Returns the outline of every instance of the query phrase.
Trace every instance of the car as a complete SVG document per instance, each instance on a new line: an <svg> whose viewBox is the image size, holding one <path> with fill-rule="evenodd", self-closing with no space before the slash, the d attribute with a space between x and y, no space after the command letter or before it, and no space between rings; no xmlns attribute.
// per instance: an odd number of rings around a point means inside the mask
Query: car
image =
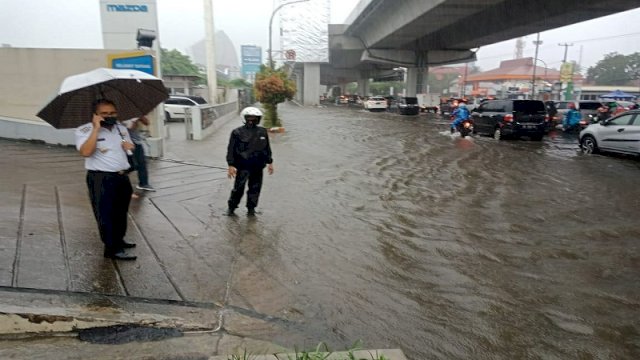
<svg viewBox="0 0 640 360"><path fill-rule="evenodd" d="M580 149L587 154L602 152L612 152L624 154L640 155L640 110L631 110L597 123L591 124L581 131L579 135Z"/></svg>
<svg viewBox="0 0 640 360"><path fill-rule="evenodd" d="M349 102L348 96L342 95L336 98L336 104L348 104Z"/></svg>
<svg viewBox="0 0 640 360"><path fill-rule="evenodd" d="M364 103L364 108L370 111L385 111L387 108L387 102L385 98L381 96L372 96L367 99Z"/></svg>
<svg viewBox="0 0 640 360"><path fill-rule="evenodd" d="M590 100L584 100L578 102L578 110L579 110L581 114L583 119L585 119L589 117L589 115L596 115L598 111L598 109L604 106L604 103L600 101Z"/></svg>
<svg viewBox="0 0 640 360"><path fill-rule="evenodd" d="M440 113L443 117L446 114L452 115L451 114L453 111L458 105L460 101L460 99L454 98L444 99L444 98L440 100L439 109Z"/></svg>
<svg viewBox="0 0 640 360"><path fill-rule="evenodd" d="M185 109L190 107L202 105L206 105L207 103L205 99L199 96L181 95L170 95L169 99L164 102L164 108L166 121L179 120L185 120Z"/></svg>
<svg viewBox="0 0 640 360"><path fill-rule="evenodd" d="M474 132L481 134L486 134L491 135L498 140L508 137L518 138L522 136L526 136L535 141L541 141L545 133L549 119L543 100L491 100L483 103L470 114L474 123Z"/></svg>
<svg viewBox="0 0 640 360"><path fill-rule="evenodd" d="M396 101L394 108L394 110L398 112L398 114L403 115L418 115L420 111L420 106L419 106L417 97L399 97Z"/></svg>

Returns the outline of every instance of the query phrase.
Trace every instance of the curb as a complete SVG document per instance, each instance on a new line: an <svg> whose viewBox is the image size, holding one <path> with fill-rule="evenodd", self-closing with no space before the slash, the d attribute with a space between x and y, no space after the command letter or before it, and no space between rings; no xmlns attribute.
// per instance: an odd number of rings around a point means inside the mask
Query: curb
<svg viewBox="0 0 640 360"><path fill-rule="evenodd" d="M25 336L72 332L85 329L119 326L126 326L156 328L172 328L181 331L214 331L218 326L220 309L216 305L152 299L131 298L121 296L53 291L41 291L30 289L14 289L0 288L0 336Z"/></svg>

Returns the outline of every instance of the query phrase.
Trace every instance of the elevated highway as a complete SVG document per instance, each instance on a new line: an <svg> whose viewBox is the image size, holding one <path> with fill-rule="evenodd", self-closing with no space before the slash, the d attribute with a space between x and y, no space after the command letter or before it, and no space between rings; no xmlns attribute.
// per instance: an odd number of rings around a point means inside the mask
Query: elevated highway
<svg viewBox="0 0 640 360"><path fill-rule="evenodd" d="M298 73L308 80L326 85L339 85L358 80L360 93L369 92L365 85L368 79L392 74L393 68L400 67L408 68L407 88L410 93L420 92L426 82L426 66L460 63L476 60L475 51L483 46L604 16L637 8L640 4L638 0L407 0L361 0L347 19L345 24L329 24L329 64L298 64ZM304 104L317 103L319 94L309 94L314 97L308 99L306 93L312 86L304 84Z"/></svg>

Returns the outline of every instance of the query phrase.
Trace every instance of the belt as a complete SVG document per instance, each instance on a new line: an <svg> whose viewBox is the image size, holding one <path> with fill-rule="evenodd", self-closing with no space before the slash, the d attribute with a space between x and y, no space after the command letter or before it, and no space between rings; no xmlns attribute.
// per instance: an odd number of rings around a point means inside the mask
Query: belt
<svg viewBox="0 0 640 360"><path fill-rule="evenodd" d="M102 174L121 175L126 175L127 173L127 171L126 170L122 170L115 172L111 172L95 170L88 170L89 173L98 174Z"/></svg>

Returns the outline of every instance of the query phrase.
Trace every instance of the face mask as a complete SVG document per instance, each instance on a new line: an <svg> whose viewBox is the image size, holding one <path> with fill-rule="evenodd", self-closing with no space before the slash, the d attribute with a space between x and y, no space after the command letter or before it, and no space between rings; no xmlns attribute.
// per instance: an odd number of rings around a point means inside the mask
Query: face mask
<svg viewBox="0 0 640 360"><path fill-rule="evenodd" d="M117 122L117 117L105 117L103 121L101 121L101 126L111 126L116 124Z"/></svg>

